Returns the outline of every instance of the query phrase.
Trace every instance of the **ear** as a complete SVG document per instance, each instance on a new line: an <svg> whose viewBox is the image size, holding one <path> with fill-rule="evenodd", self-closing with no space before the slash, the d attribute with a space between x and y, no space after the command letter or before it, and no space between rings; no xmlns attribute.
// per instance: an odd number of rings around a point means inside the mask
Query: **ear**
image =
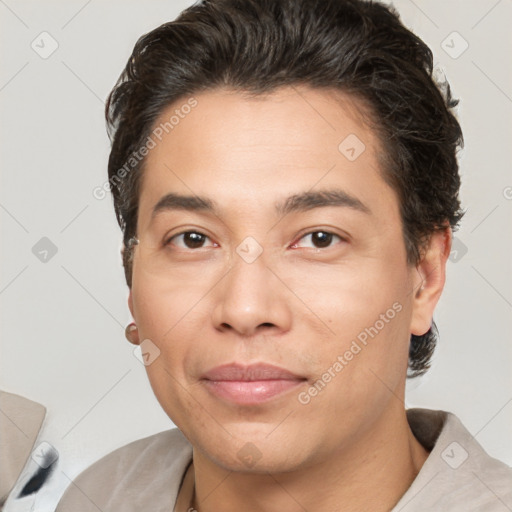
<svg viewBox="0 0 512 512"><path fill-rule="evenodd" d="M414 295L410 330L413 335L420 336L426 333L431 327L434 311L443 290L445 282L446 267L446 263L450 253L452 240L452 233L451 229L448 225L444 230L435 232L431 236L422 258L415 269L416 275L413 279L414 285Z"/></svg>
<svg viewBox="0 0 512 512"><path fill-rule="evenodd" d="M135 345L140 345L140 340L139 335L136 323L132 322L132 323L128 324L125 330L125 336L127 340L131 343ZM128 305L133 318L133 306L132 293L130 288L128 300Z"/></svg>
<svg viewBox="0 0 512 512"><path fill-rule="evenodd" d="M132 289L130 288L128 299L128 305L132 318L134 318L133 300L132 295Z"/></svg>

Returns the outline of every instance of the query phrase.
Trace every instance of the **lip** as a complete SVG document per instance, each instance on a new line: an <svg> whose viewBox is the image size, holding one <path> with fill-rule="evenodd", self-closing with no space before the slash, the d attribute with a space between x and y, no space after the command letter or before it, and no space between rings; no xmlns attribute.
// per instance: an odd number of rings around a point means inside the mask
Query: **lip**
<svg viewBox="0 0 512 512"><path fill-rule="evenodd" d="M218 366L209 370L201 377L201 381L214 396L239 405L252 405L266 402L286 392L299 386L305 382L306 378L295 374L283 368L271 364L259 363L248 365L235 363Z"/></svg>

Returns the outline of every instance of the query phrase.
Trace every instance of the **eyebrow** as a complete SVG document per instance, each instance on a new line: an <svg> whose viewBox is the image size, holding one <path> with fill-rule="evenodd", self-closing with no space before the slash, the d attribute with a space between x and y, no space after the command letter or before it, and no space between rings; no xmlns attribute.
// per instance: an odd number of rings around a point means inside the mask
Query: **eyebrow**
<svg viewBox="0 0 512 512"><path fill-rule="evenodd" d="M285 215L292 212L298 212L310 210L315 208L332 206L349 208L367 214L371 214L371 210L356 197L340 189L329 189L331 190L310 191L290 196L283 202L277 203L275 207L278 214Z"/></svg>
<svg viewBox="0 0 512 512"><path fill-rule="evenodd" d="M162 197L155 205L152 212L152 218L162 211L175 210L202 211L214 213L217 209L215 203L210 199L198 196L190 196L173 193L169 193Z"/></svg>
<svg viewBox="0 0 512 512"><path fill-rule="evenodd" d="M276 212L280 215L285 215L289 213L307 211L315 208L332 206L339 207L344 207L367 214L371 214L371 210L356 197L340 189L330 189L328 190L314 191L309 191L297 194L288 197L283 201L278 202L274 205ZM216 214L218 213L218 207L215 201L205 197L184 195L173 193L169 193L162 197L155 205L152 212L152 218L162 211L175 210L197 211Z"/></svg>

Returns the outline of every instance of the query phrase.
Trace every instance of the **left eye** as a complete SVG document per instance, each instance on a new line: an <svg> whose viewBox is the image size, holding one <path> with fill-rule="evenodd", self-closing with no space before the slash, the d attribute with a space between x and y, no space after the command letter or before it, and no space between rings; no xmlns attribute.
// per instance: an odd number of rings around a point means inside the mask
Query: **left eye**
<svg viewBox="0 0 512 512"><path fill-rule="evenodd" d="M310 247L318 249L323 248L329 247L333 241L344 241L341 237L333 233L325 231L315 231L305 235L297 242L292 245L293 248L298 247L300 240L305 240L307 241L306 247Z"/></svg>

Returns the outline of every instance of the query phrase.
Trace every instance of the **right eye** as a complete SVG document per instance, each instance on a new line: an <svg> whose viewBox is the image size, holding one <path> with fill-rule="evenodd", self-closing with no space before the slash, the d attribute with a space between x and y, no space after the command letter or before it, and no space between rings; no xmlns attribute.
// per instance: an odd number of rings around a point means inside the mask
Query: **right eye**
<svg viewBox="0 0 512 512"><path fill-rule="evenodd" d="M186 231L172 236L165 242L165 246L175 246L182 249L196 249L205 247L204 244L206 240L210 240L208 236L207 236L202 233L194 231ZM219 245L212 242L213 245L210 245L210 247L218 246Z"/></svg>

